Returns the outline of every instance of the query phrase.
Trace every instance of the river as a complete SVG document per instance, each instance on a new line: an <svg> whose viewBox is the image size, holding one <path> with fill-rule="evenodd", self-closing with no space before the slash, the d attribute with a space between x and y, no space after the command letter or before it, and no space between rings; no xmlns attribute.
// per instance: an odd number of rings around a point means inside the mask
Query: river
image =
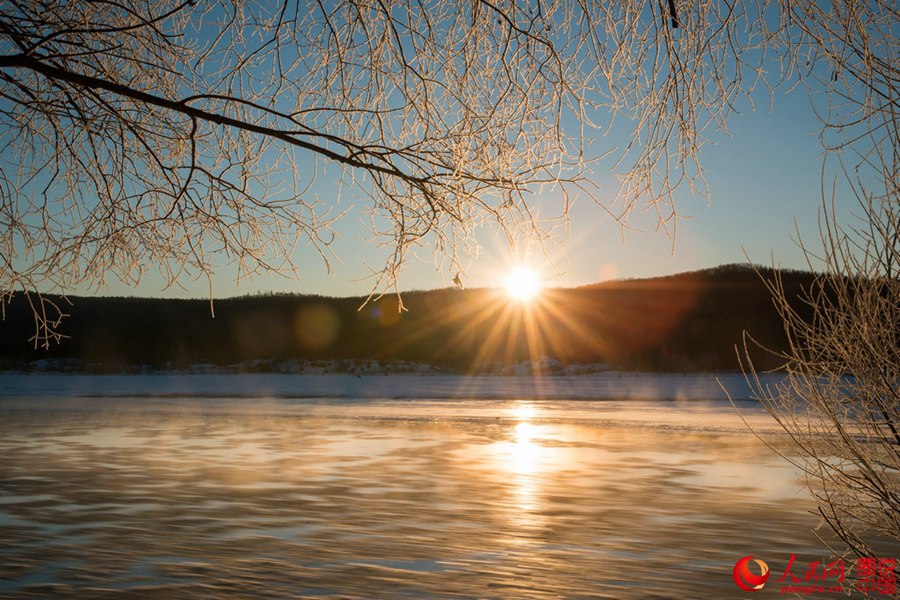
<svg viewBox="0 0 900 600"><path fill-rule="evenodd" d="M732 405L720 400L417 399L190 397L36 397L0 399L0 593L5 597L82 597L535 598L746 598L733 579L734 563L748 554L768 560L776 580L793 554L803 563L830 559L811 531L819 522L797 471L749 432ZM753 428L769 431L765 414L752 403L738 403ZM775 582L753 597L782 597Z"/></svg>

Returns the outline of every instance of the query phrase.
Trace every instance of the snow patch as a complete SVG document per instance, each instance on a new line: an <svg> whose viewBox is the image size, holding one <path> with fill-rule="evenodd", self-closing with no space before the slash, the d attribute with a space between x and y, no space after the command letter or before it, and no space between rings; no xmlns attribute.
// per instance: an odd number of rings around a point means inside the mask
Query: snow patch
<svg viewBox="0 0 900 600"><path fill-rule="evenodd" d="M341 398L355 400L388 399L506 399L510 400L543 399L665 400L682 401L715 400L753 400L752 391L741 373L666 374L611 372L573 376L495 376L432 375L423 377L421 373L383 374L386 365L374 362L359 366L359 371L351 374L263 373L167 373L116 375L53 374L42 373L20 374L0 374L0 398L53 397L148 397ZM767 375L762 378L762 385L775 385L784 381L781 375Z"/></svg>

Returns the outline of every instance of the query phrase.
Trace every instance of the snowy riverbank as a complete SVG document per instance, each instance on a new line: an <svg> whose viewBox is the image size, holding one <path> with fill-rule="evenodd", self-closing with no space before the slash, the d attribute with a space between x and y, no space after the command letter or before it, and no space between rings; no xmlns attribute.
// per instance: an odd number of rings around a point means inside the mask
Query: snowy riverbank
<svg viewBox="0 0 900 600"><path fill-rule="evenodd" d="M741 373L662 374L623 372L605 372L578 376L484 376L395 374L389 375L230 374L199 374L165 373L122 375L94 375L35 373L26 374L12 373L0 374L0 398L49 397L183 397L282 398L399 399L431 400L450 399L690 400L727 400L729 395L736 400L752 400L753 394ZM782 380L780 376L767 376L762 380L767 384L774 384Z"/></svg>

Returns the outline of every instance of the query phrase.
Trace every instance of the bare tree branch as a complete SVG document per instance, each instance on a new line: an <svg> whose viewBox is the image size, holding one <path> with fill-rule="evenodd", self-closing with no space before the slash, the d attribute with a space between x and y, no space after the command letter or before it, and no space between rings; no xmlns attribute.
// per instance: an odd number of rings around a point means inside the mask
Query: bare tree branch
<svg viewBox="0 0 900 600"><path fill-rule="evenodd" d="M535 210L531 198L553 186L564 198L556 214L564 219L572 201L599 201L623 226L636 208L656 212L660 228L674 237L680 215L674 197L681 187L701 195L709 193L699 157L709 132L727 132L728 120L757 89L799 79L841 105L825 117L824 144L868 166L874 149L896 145L896 11L888 2L815 4L786 1L642 0L591 3L574 0L499 1L471 0L317 2L309 6L291 0L70 2L59 0L25 0L0 7L0 249L0 298L18 291L64 292L78 285L101 286L109 277L133 284L154 269L172 286L188 277L206 277L223 261L237 264L239 278L267 271L298 273L294 260L307 244L328 263L334 234L330 227L347 209L316 195L324 165L334 165L371 211L375 241L392 249L373 275L375 289L394 287L412 248L428 242L458 271L461 257L476 252L474 230L487 224L513 238L518 230L545 240L554 223ZM600 196L590 179L595 158L613 153L620 189ZM627 146L615 150L590 141L592 132L605 132L624 120L632 132Z"/></svg>

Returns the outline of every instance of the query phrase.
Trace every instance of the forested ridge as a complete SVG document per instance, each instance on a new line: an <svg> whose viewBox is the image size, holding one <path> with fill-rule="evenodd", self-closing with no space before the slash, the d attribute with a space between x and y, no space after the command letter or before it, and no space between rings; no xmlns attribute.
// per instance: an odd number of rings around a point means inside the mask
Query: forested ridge
<svg viewBox="0 0 900 600"><path fill-rule="evenodd" d="M58 330L67 337L47 350L35 349L28 339L35 332L31 308L21 293L12 299L0 324L0 359L4 368L29 368L36 361L67 358L96 370L116 371L133 367L181 368L200 363L226 366L250 361L327 360L415 361L451 371L490 372L517 362L547 356L564 365L603 363L617 369L663 371L735 370L738 366L735 349L745 331L772 350L785 347L784 326L758 273L747 266L727 265L716 268L657 278L612 281L576 288L544 290L537 301L527 306L509 301L502 291L489 289L449 289L403 293L404 312L399 312L397 298L390 295L364 305L364 297L334 298L306 295L258 295L216 300L214 319L207 299L185 300L120 297L73 297L58 301L69 313ZM812 282L812 272L781 271L787 293L793 297ZM754 353L759 368L778 366L779 357L761 351ZM761 275L770 279L776 272L761 268Z"/></svg>

